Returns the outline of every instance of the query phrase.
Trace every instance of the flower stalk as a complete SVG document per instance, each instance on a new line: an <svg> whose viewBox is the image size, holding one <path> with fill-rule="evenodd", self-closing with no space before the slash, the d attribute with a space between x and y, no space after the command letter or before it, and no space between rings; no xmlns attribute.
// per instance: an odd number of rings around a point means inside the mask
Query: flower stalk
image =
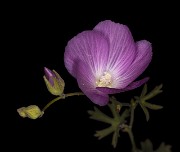
<svg viewBox="0 0 180 152"><path fill-rule="evenodd" d="M76 96L85 95L81 92L73 92L75 93L71 93L63 94L56 98L52 100L47 104L46 104L42 110L44 113L45 109L46 111L48 107L49 108L52 104L61 99L66 99L64 98L72 96Z"/></svg>
<svg viewBox="0 0 180 152"><path fill-rule="evenodd" d="M131 143L132 147L132 152L137 152L137 148L134 137L132 130L133 126L134 118L134 113L137 103L137 101L134 101L132 98L131 102L130 111L130 120L129 125L124 125L124 127L123 131L128 133Z"/></svg>

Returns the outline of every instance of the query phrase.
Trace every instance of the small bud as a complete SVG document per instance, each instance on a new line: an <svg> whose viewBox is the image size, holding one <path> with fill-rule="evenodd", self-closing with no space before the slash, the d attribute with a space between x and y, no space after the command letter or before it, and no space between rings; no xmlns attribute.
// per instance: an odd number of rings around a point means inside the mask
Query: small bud
<svg viewBox="0 0 180 152"><path fill-rule="evenodd" d="M30 118L31 119L36 119L42 116L43 114L43 113L38 106L34 105L31 105L27 107L22 107L18 109L17 110L17 111L21 117L25 118L26 117Z"/></svg>
<svg viewBox="0 0 180 152"><path fill-rule="evenodd" d="M51 71L51 70L45 67L44 69L45 75L43 77L48 90L51 94L56 95L62 95L64 90L65 84L64 80L62 79L58 73L54 70Z"/></svg>
<svg viewBox="0 0 180 152"><path fill-rule="evenodd" d="M24 111L25 107L20 107L22 108L17 109L17 111L21 117L25 118L26 116L25 112Z"/></svg>

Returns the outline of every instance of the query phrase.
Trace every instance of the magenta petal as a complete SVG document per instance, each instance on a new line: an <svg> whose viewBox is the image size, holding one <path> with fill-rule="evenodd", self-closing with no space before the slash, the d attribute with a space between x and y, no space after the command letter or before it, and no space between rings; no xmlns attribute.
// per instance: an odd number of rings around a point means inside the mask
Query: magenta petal
<svg viewBox="0 0 180 152"><path fill-rule="evenodd" d="M92 102L100 106L104 106L108 104L109 100L109 96L106 94L102 93L97 90L92 92L87 92L86 95Z"/></svg>
<svg viewBox="0 0 180 152"><path fill-rule="evenodd" d="M46 79L47 79L52 86L54 85L54 80L52 79L56 77L54 73L52 72L54 71L52 71L46 67L44 67L44 71Z"/></svg>
<svg viewBox="0 0 180 152"><path fill-rule="evenodd" d="M47 79L51 78L49 77L54 77L55 76L53 72L49 69L46 67L44 67L44 72Z"/></svg>
<svg viewBox="0 0 180 152"><path fill-rule="evenodd" d="M86 96L94 103L98 105L103 106L107 104L109 100L109 96L108 95L103 93L95 88L96 86L96 80L92 73L91 69L89 65L81 61L77 61L75 70L76 72L76 76L79 87Z"/></svg>
<svg viewBox="0 0 180 152"><path fill-rule="evenodd" d="M136 81L133 82L128 85L128 86L122 89L125 91L127 91L132 90L139 87L145 83L149 80L149 77L146 77L146 78Z"/></svg>
<svg viewBox="0 0 180 152"><path fill-rule="evenodd" d="M65 65L65 66L70 73L75 77L75 73L73 71L75 70L73 70L75 63L76 60L80 60L84 62L85 63L87 63L92 71L92 74L97 76L98 77L104 72L107 64L107 62L109 51L109 44L106 38L100 32L94 31L84 31L73 38L69 41L65 49L64 59Z"/></svg>
<svg viewBox="0 0 180 152"><path fill-rule="evenodd" d="M94 30L96 31L100 31L103 34L109 39L110 43L110 48L108 62L107 66L107 70L111 73L116 76L123 73L132 63L134 59L136 51L136 46L130 31L129 29L126 25L118 24L120 23L115 23L109 20L107 20L102 22L101 22L95 26Z"/></svg>
<svg viewBox="0 0 180 152"><path fill-rule="evenodd" d="M133 82L125 88L121 89L113 88L101 87L97 87L96 89L104 93L109 94L113 94L127 91L132 90L139 87L143 84L147 82L149 80L148 76L147 78L145 78L141 80Z"/></svg>
<svg viewBox="0 0 180 152"><path fill-rule="evenodd" d="M139 41L136 43L137 49L136 57L131 66L128 68L126 70L123 74L119 75L119 77L116 82L117 83L116 88L125 88L127 86L136 79L139 75L143 73L151 61L152 57L152 48L151 43L145 40L141 40L143 41Z"/></svg>
<svg viewBox="0 0 180 152"><path fill-rule="evenodd" d="M96 89L104 93L109 94L114 94L119 93L124 91L121 89L112 88L104 87L97 87Z"/></svg>

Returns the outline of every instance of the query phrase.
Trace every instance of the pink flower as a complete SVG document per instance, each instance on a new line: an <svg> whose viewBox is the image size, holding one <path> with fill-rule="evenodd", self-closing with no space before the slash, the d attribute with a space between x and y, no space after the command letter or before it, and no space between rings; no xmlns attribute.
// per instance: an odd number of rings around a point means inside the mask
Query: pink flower
<svg viewBox="0 0 180 152"><path fill-rule="evenodd" d="M73 38L69 41L66 47L64 56L65 66L71 75L75 77L77 80L79 87L88 98L93 102L98 105L103 106L107 104L109 100L109 94L112 94L134 89L138 87L147 82L148 78L137 81L134 80L141 74L142 74L149 64L152 58L152 50L151 43L145 40L134 42L133 38L129 29L126 25L115 23L109 20L106 20L99 23L95 26L93 30L84 31Z"/></svg>

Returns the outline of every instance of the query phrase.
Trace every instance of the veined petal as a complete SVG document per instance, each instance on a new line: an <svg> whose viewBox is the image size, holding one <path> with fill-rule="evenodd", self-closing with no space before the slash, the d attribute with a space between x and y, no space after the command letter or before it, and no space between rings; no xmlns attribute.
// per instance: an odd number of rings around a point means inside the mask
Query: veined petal
<svg viewBox="0 0 180 152"><path fill-rule="evenodd" d="M135 52L136 46L130 31L128 27L126 25L118 24L120 23L115 23L109 20L107 20L102 22L101 22L95 26L94 30L96 31L100 31L103 34L109 39L110 43L110 48L108 62L107 67L107 71L108 71L114 75L114 77L118 76L120 74L124 73L124 72L132 63L134 59L136 51Z"/></svg>
<svg viewBox="0 0 180 152"><path fill-rule="evenodd" d="M147 77L140 80L136 81L135 81L129 84L127 87L123 88L124 91L127 91L132 90L141 86L149 80L149 77Z"/></svg>
<svg viewBox="0 0 180 152"><path fill-rule="evenodd" d="M125 88L127 86L136 79L139 75L143 73L151 61L152 57L152 48L151 43L145 40L141 40L136 43L137 48L136 53L136 57L131 66L128 67L124 73L120 75L118 79L116 79L116 88L120 88L118 89Z"/></svg>
<svg viewBox="0 0 180 152"><path fill-rule="evenodd" d="M44 66L44 71L46 79L47 79L52 86L54 85L54 80L52 79L56 77L54 73L49 69L45 67Z"/></svg>
<svg viewBox="0 0 180 152"><path fill-rule="evenodd" d="M132 90L139 87L143 84L147 82L149 79L148 77L145 78L138 81L133 82L129 85L126 87L122 89L111 88L103 87L97 87L96 89L104 93L109 94L113 94L127 91Z"/></svg>
<svg viewBox="0 0 180 152"><path fill-rule="evenodd" d="M92 102L100 106L104 106L108 104L109 100L109 96L108 95L101 92L97 90L93 90L92 92L87 92L86 95Z"/></svg>
<svg viewBox="0 0 180 152"><path fill-rule="evenodd" d="M94 31L84 31L73 38L69 41L65 49L65 50L64 58L65 66L70 73L75 77L77 77L76 76L73 69L75 65L75 61L78 60L82 60L83 62L88 64L92 72L96 77L100 77L106 68L109 51L109 45L107 40L100 32Z"/></svg>
<svg viewBox="0 0 180 152"><path fill-rule="evenodd" d="M107 104L109 100L109 96L108 95L103 93L103 92L97 90L96 87L96 79L93 75L90 66L82 61L77 61L76 64L77 65L75 69L76 73L76 77L79 87L82 91L92 102L101 106L103 106Z"/></svg>

